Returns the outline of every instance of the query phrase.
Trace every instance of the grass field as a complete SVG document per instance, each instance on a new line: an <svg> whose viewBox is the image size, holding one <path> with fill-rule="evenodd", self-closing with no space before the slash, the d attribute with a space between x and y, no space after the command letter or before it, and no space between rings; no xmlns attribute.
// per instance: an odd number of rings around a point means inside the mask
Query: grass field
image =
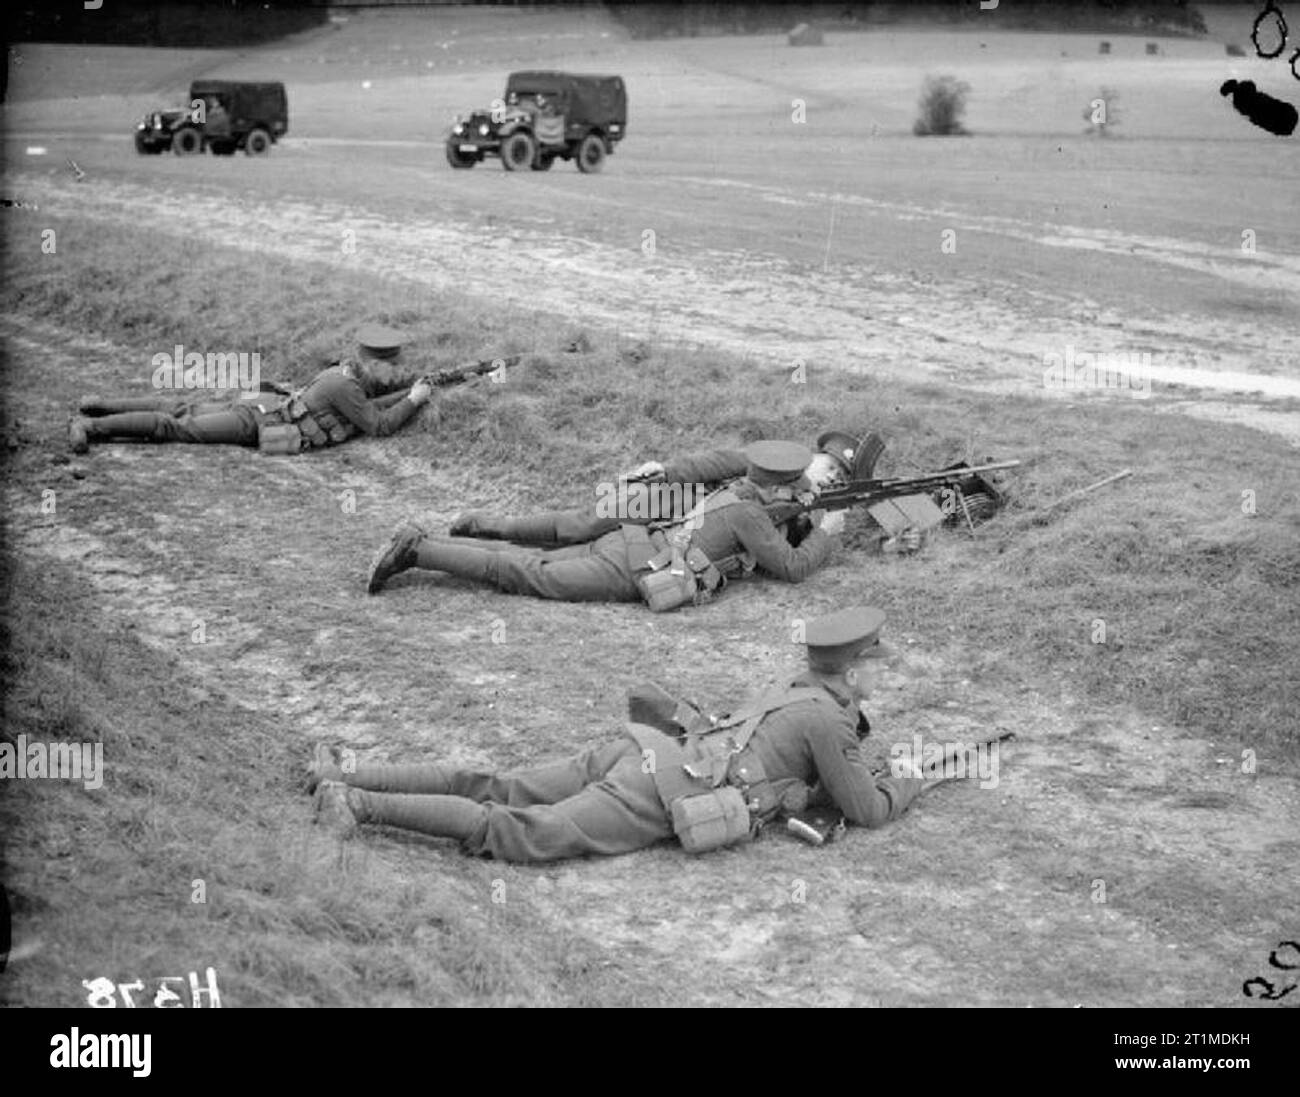
<svg viewBox="0 0 1300 1097"><path fill-rule="evenodd" d="M1293 145L1251 131L1214 90L1236 65L1266 86L1262 62L1225 58L1219 41L1162 40L1156 59L1130 38L1099 58L1094 37L897 31L831 35L823 49L789 50L778 37L634 43L600 14L478 10L430 17L386 10L242 55L22 45L5 112L5 209L5 739L102 740L108 775L99 791L56 781L5 781L5 880L15 910L15 954L0 991L17 1004L78 1004L84 979L147 979L215 966L227 1004L481 1004L1231 1005L1293 923L1300 810L1296 667L1300 662L1300 372ZM627 684L651 676L720 707L797 666L791 621L863 600L883 606L910 665L910 684L877 699L875 747L998 724L1014 730L996 789L948 785L892 826L816 852L779 836L701 859L669 846L629 857L528 869L467 860L447 844L378 832L344 844L314 830L299 775L315 741L350 743L368 757L522 766L617 735ZM802 586L749 582L705 609L656 618L639 606L547 605L424 575L367 598L365 564L402 514L443 526L462 509L577 505L601 479L640 461L768 436L808 438L831 424L885 434L884 471L904 473L966 457L1022 458L1012 507L973 536L952 532L912 559L870 556L855 521L832 566ZM290 461L229 449L108 446L71 458L63 425L80 394L146 391L152 354L174 346L260 350L265 374L303 380L368 319L403 327L412 366L522 352L506 383L450 390L404 434ZM622 72L631 90L631 134L602 174L505 175L495 164L453 175L439 148L448 114L490 101L509 68L544 64ZM291 137L265 160L136 158L128 143L134 117L197 74L282 77L290 85ZM1043 391L1043 356L1069 347L1151 353L1151 395ZM941 142L908 136L923 74L949 71L972 83L968 138ZM1084 137L1081 111L1101 86L1117 87L1124 112L1112 138ZM1127 466L1134 476L1045 517L1035 509Z"/></svg>

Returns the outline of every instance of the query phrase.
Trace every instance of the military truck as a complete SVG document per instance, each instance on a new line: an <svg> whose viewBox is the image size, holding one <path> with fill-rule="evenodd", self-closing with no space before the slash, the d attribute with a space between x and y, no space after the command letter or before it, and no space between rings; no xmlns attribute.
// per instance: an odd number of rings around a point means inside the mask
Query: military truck
<svg viewBox="0 0 1300 1097"><path fill-rule="evenodd" d="M136 128L135 147L140 154L159 154L169 149L176 155L200 154L205 148L214 154L229 155L242 148L249 156L263 156L288 131L287 97L283 83L218 80L201 80L191 83L188 107L156 110L146 115Z"/></svg>
<svg viewBox="0 0 1300 1097"><path fill-rule="evenodd" d="M446 139L446 158L454 169L469 169L489 155L499 156L506 171L548 170L557 159L573 160L581 173L597 172L625 135L627 122L627 94L622 77L543 71L521 71L509 75L504 96L487 109L458 117Z"/></svg>

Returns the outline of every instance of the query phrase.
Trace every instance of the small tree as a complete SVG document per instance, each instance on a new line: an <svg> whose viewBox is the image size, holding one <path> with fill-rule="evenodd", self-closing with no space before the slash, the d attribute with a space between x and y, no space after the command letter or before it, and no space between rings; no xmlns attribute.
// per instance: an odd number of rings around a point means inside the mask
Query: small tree
<svg viewBox="0 0 1300 1097"><path fill-rule="evenodd" d="M961 121L966 105L966 98L971 89L969 84L949 75L925 77L919 105L919 116L914 124L913 131L915 135L965 135L967 131Z"/></svg>

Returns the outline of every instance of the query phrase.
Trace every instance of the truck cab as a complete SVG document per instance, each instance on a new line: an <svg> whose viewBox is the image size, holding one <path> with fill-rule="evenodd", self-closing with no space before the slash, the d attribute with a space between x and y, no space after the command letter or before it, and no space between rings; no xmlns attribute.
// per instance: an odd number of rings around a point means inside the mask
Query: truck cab
<svg viewBox="0 0 1300 1097"><path fill-rule="evenodd" d="M446 156L453 169L469 169L488 156L499 156L506 171L548 170L557 159L572 160L583 173L598 172L627 132L627 92L622 77L541 70L510 73L503 97L486 110L477 110L458 118L446 140Z"/></svg>

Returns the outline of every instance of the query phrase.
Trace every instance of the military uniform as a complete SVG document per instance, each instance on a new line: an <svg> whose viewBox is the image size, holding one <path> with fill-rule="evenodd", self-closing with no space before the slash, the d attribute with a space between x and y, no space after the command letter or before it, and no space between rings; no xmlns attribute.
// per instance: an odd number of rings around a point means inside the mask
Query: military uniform
<svg viewBox="0 0 1300 1097"><path fill-rule="evenodd" d="M472 512L455 523L448 532L453 536L507 541L527 545L557 547L592 542L626 524L643 525L681 517L724 483L744 476L748 466L743 450L721 449L679 459L666 465L661 479L651 482L626 481L618 483L618 513L601 515L596 502L589 508L545 512L518 518Z"/></svg>
<svg viewBox="0 0 1300 1097"><path fill-rule="evenodd" d="M924 780L875 776L862 758L858 741L867 729L852 692L833 675L869 656L885 616L878 611L858 608L808 624L810 671L726 719L701 718L684 738L645 724L628 723L626 736L561 762L504 775L437 765L363 765L346 774L332 763L318 764L317 814L349 831L357 822L383 824L459 840L467 852L513 862L543 862L586 854L615 854L643 848L675 834L688 841L677 825L685 801L723 789L736 789L744 806L743 837L782 814L800 810L810 801L834 804L852 824L875 827L898 817L922 790ZM752 725L740 750L735 732L741 721Z"/></svg>
<svg viewBox="0 0 1300 1097"><path fill-rule="evenodd" d="M370 398L361 382L350 377L340 368L332 368L318 375L304 390L287 400L273 393L247 393L227 402L168 398L83 402L81 410L87 417L72 421L69 438L75 452L85 452L90 442L126 440L258 446L260 429L267 425L301 423L303 438L308 447L323 447L341 442L358 433L380 437L395 433L415 415L418 406L407 397L386 406Z"/></svg>
<svg viewBox="0 0 1300 1097"><path fill-rule="evenodd" d="M653 482L620 482L618 489L619 514L601 515L597 506L561 511L550 511L519 518L471 512L457 521L448 532L452 536L509 541L517 544L554 547L590 542L627 524L642 525L681 517L726 483L743 477L749 465L744 450L724 448L682 458L664 465L661 477ZM816 439L818 451L832 455L846 479L868 478L884 443L874 434L861 439L842 430L826 431Z"/></svg>
<svg viewBox="0 0 1300 1097"><path fill-rule="evenodd" d="M757 569L788 582L800 582L824 563L833 549L831 537L815 529L795 548L765 512L756 487L796 483L812 454L797 443L756 443L745 451L748 478L737 486L713 495L691 512L689 524L683 520L664 531L628 523L589 542L543 552L500 546L486 548L463 539L430 537L414 523L404 523L373 563L368 588L374 594L394 575L410 568L442 571L496 586L501 591L563 601L646 602L660 609L649 590L652 571L662 578L681 575L685 600L712 593L724 581ZM685 559L699 582L692 592L687 590L693 580L685 574Z"/></svg>

